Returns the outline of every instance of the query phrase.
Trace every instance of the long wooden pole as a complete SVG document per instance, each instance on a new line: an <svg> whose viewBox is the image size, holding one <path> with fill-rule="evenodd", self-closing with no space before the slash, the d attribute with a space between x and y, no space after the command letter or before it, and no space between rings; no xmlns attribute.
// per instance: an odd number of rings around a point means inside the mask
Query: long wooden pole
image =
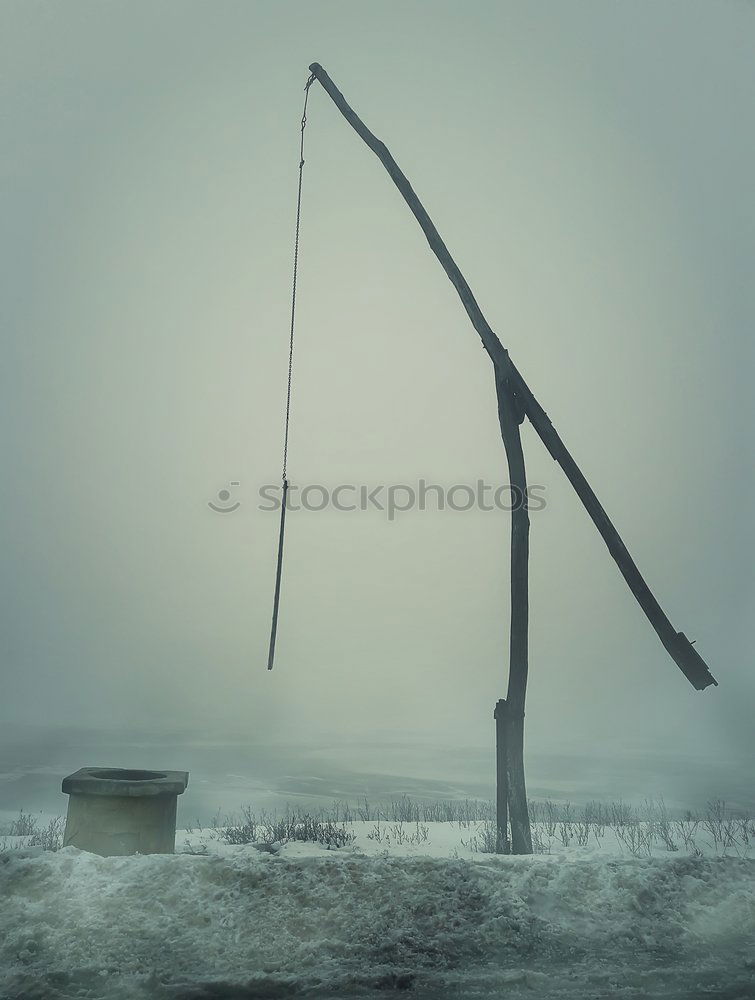
<svg viewBox="0 0 755 1000"><path fill-rule="evenodd" d="M507 458L512 496L510 566L510 640L508 695L503 705L505 744L507 775L507 788L512 852L516 854L532 854L532 844L526 793L524 762L524 715L528 670L528 629L529 613L528 590L529 526L526 470L520 432L521 415L516 405L515 395L505 376L496 369L496 381L499 421Z"/></svg>
<svg viewBox="0 0 755 1000"><path fill-rule="evenodd" d="M706 664L684 633L676 631L650 590L614 526L542 407L536 399L498 338L485 319L466 281L408 180L398 166L384 143L370 131L352 109L320 63L312 63L309 68L347 121L381 161L423 230L430 246L455 288L470 319L494 365L497 377L504 375L513 391L516 403L527 416L551 455L560 465L582 502L632 592L668 653L693 686L700 691L716 683Z"/></svg>

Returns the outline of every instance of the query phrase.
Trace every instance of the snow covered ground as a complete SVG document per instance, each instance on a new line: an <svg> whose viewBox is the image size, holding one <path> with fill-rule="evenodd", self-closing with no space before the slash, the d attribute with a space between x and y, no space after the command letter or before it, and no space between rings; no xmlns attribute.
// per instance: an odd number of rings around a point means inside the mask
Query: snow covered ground
<svg viewBox="0 0 755 1000"><path fill-rule="evenodd" d="M386 991L409 991L417 997L594 1000L600 999L751 1000L755 997L755 861L698 836L694 856L653 842L649 848L625 843L609 829L583 846L538 832L551 854L505 858L476 851L485 837L484 825L361 823L348 824L355 841L337 850L311 843L227 845L216 830L178 831L175 855L104 859L69 847L56 853L21 848L9 837L0 859L0 996L5 1000L61 1000L68 997L205 1000L210 998L375 997Z"/></svg>

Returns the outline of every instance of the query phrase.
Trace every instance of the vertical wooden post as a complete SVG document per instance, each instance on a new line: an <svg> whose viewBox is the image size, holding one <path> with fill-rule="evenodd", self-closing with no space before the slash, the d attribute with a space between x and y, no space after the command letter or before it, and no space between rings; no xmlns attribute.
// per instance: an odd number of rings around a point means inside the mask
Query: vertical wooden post
<svg viewBox="0 0 755 1000"><path fill-rule="evenodd" d="M500 722L506 740L498 739L498 749L505 754L505 767L499 769L497 803L501 797L501 769L506 775L506 800L511 822L511 840L513 853L532 853L531 833L527 808L523 755L524 713L528 667L528 555L529 521L526 506L526 473L519 428L526 414L553 459L558 462L582 502L632 592L672 658L698 691L715 682L705 663L683 632L676 632L644 580L614 526L545 412L486 320L470 288L417 195L383 142L366 127L320 64L312 63L309 67L352 128L380 160L421 227L431 249L451 281L495 368L500 427L506 451L511 485L519 491L520 506L512 512L511 539L511 604L510 671L505 713ZM497 761L504 762L497 752Z"/></svg>
<svg viewBox="0 0 755 1000"><path fill-rule="evenodd" d="M503 854L510 854L510 843L508 835L508 782L506 701L502 699L497 702L494 712L494 717L496 724L496 853Z"/></svg>
<svg viewBox="0 0 755 1000"><path fill-rule="evenodd" d="M532 842L527 803L524 767L524 712L528 670L528 581L529 525L526 471L520 433L520 425L524 418L524 410L507 376L496 367L496 381L499 421L507 458L512 496L511 529L511 603L509 677L505 716L508 807L511 827L511 849L514 854L532 854Z"/></svg>

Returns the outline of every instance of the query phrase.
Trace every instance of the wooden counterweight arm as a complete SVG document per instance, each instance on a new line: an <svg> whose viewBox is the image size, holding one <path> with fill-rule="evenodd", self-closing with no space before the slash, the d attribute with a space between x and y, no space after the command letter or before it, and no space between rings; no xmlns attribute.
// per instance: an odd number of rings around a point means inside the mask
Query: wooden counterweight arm
<svg viewBox="0 0 755 1000"><path fill-rule="evenodd" d="M432 250L454 286L470 319L495 367L497 378L504 378L510 385L518 405L530 420L550 454L560 465L598 530L629 587L669 654L693 686L699 690L717 684L704 661L684 634L676 631L653 595L608 516L540 404L536 399L498 338L487 322L470 288L408 180L398 166L384 143L369 130L349 105L320 63L312 63L309 68L347 121L383 164L421 227Z"/></svg>

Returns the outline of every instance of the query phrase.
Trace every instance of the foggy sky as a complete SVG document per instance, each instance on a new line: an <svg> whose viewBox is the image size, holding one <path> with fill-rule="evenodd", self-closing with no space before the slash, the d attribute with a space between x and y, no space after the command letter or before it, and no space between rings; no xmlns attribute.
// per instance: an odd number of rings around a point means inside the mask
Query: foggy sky
<svg viewBox="0 0 755 1000"><path fill-rule="evenodd" d="M0 4L2 308L2 700L1 720L196 726L198 732L243 725L260 737L295 738L308 731L413 730L455 743L492 740L492 706L506 692L509 518L505 513L410 512L389 523L379 513L299 512L289 519L276 669L265 671L278 525L275 515L257 510L259 486L279 481L300 113L309 62L320 61L408 175L494 327L584 471L675 627L694 639L721 687L696 693L662 649L568 483L528 425L523 430L530 481L546 486L547 508L531 517L531 660L527 718L529 745L650 746L745 764L753 758L753 423L755 6L746 2L501 3L22 3ZM381 166L315 83L309 103L289 476L301 484L507 481L490 362L424 237ZM241 508L220 516L206 506L232 480Z"/></svg>

